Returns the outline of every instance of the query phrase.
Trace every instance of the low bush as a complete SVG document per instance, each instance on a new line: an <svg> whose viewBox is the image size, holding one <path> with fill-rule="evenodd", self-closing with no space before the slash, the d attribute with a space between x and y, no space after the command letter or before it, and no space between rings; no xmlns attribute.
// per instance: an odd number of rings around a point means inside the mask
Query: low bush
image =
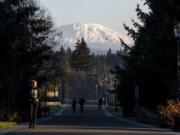
<svg viewBox="0 0 180 135"><path fill-rule="evenodd" d="M180 100L176 100L172 99L167 101L167 105L165 106L161 106L163 105L158 106L159 117L158 120L160 126L168 128L172 128L173 127L175 118L180 115Z"/></svg>

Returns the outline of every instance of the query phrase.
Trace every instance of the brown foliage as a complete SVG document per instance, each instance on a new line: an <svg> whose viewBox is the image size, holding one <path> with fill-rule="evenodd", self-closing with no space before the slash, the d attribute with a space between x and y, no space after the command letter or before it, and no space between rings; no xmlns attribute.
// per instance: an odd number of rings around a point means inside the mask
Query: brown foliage
<svg viewBox="0 0 180 135"><path fill-rule="evenodd" d="M176 116L180 115L180 100L176 100L172 99L167 101L167 105L165 106L161 106L163 105L158 106L159 118L159 124L164 127L172 127L174 125L174 121Z"/></svg>

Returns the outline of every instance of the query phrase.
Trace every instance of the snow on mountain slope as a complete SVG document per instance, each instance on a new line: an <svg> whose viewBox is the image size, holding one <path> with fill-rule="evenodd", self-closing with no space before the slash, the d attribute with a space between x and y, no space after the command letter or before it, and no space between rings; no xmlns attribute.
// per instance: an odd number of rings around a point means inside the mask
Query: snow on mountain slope
<svg viewBox="0 0 180 135"><path fill-rule="evenodd" d="M61 44L65 47L69 47L72 49L74 49L76 44L77 39L81 39L83 37L87 43L92 52L96 54L103 54L105 53L111 48L112 51L115 52L121 48L120 41L119 37L120 38L122 39L128 44L132 44L132 40L128 37L118 33L100 24L86 23L78 23L76 24L64 25L58 28L58 31L62 32L63 39ZM61 46L57 46L56 49L59 49L60 47Z"/></svg>

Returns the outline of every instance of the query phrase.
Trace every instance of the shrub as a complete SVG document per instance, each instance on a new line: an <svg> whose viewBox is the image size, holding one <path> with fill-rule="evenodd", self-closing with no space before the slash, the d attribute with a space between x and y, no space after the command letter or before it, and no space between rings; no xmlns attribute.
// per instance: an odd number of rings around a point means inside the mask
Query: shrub
<svg viewBox="0 0 180 135"><path fill-rule="evenodd" d="M172 99L167 101L167 105L165 106L161 106L163 105L158 106L159 117L158 121L159 120L160 127L161 126L171 128L169 127L173 127L175 118L176 117L179 115L180 115L180 100L176 100Z"/></svg>

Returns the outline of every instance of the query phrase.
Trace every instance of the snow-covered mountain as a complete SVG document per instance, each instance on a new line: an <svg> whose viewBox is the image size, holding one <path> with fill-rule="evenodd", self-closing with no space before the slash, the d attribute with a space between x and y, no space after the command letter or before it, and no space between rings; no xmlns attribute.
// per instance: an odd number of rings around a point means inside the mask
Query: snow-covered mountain
<svg viewBox="0 0 180 135"><path fill-rule="evenodd" d="M62 32L62 39L60 44L64 46L65 48L69 47L72 49L74 49L77 41L77 39L81 39L83 37L87 43L92 52L96 54L103 54L105 53L111 48L112 51L115 52L121 48L120 41L119 37L120 38L122 39L128 44L132 44L132 40L128 37L119 33L116 32L100 24L88 23L76 23L78 24L74 24L64 25L58 28L58 32ZM61 46L57 46L56 49L59 49L60 47Z"/></svg>

